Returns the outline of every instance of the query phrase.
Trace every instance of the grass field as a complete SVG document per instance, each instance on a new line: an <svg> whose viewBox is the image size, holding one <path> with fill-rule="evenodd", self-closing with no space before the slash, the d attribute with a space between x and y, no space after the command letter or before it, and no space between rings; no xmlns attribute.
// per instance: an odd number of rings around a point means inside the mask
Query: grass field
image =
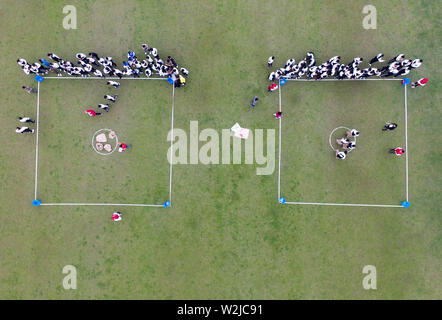
<svg viewBox="0 0 442 320"><path fill-rule="evenodd" d="M2 1L0 5L0 135L3 143L0 153L0 299L441 299L441 212L440 91L441 13L440 1L370 1L377 9L377 30L364 30L362 25L364 1L192 1L70 1L77 8L78 30L65 30L62 26L64 1ZM311 49L320 61L339 54L345 62L359 55L368 59L382 51L388 58L400 53L423 59L423 65L410 75L413 81L425 76L430 79L427 87L409 90L408 100L410 209L297 206L277 204L277 174L256 176L256 165L175 165L173 171L173 208L55 207L31 207L34 194L35 135L15 135L16 117L26 115L36 118L36 97L23 92L21 85L36 85L30 77L25 76L15 62L19 56L33 62L51 51L74 61L74 53L92 50L113 58L120 64L131 47L140 55L142 42L157 47L161 56L171 55L191 72L186 87L175 91L175 127L189 131L189 121L197 120L200 128L222 130L238 122L245 128L278 129L278 123L271 116L278 104L278 93L267 94L267 57L275 54L277 67L291 57L299 60ZM46 80L42 85L39 195L52 201L82 201L109 200L163 202L168 195L167 133L170 128L171 87L166 81L123 82L118 91L121 100L103 118L91 119L83 113L84 104L96 104L107 89L98 81ZM403 87L392 83L354 83L286 84L283 88L283 188L288 200L345 201L348 197L365 202L397 203L404 199L404 160L384 153L384 149L403 143ZM343 162L334 161L327 143L330 130L342 124L361 129L358 148ZM134 145L133 150L104 159L90 148L91 134L106 126L115 130L121 140ZM64 290L62 268L70 263L78 268L78 290ZM377 267L377 290L362 289L362 268L369 264ZM385 121L396 121L400 127L385 138L381 128ZM112 210L121 210L125 216L119 224L111 221ZM254 95L261 97L255 109L248 107ZM352 165L349 177L343 165Z"/></svg>
<svg viewBox="0 0 442 320"><path fill-rule="evenodd" d="M39 165L38 171L39 179L38 198L45 202L110 203L161 204L169 199L169 164L166 156L170 143L165 140L171 127L172 87L165 85L165 81L155 80L134 81L124 80L118 89L109 89L104 80L68 80L50 79L40 86L40 110ZM132 145L133 149L123 155L118 153L107 156L97 155L92 149L91 140L94 133L103 128L109 128L115 131L119 140ZM110 111L94 118L89 118L84 114L84 110L103 102L103 96L108 93L119 95L115 104L110 101Z"/></svg>
<svg viewBox="0 0 442 320"><path fill-rule="evenodd" d="M405 157L398 158L388 153L389 148L405 146L404 103L404 88L399 81L369 81L367 82L324 82L318 83L290 82L282 87L283 128L281 178L281 192L287 201L375 204L397 204L406 199L405 176ZM329 138L332 131L339 126L359 129L362 135L357 138L357 148L349 153L345 161L334 161L335 154L330 147ZM396 122L400 127L392 132L385 132L381 130L386 120ZM332 144L336 148L336 140L344 135L346 130L342 129L336 131L332 138Z"/></svg>

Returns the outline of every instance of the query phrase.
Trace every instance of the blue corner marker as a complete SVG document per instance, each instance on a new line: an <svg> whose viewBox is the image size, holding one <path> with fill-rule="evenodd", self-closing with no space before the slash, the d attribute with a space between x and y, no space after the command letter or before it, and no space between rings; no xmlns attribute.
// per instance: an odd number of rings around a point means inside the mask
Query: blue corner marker
<svg viewBox="0 0 442 320"><path fill-rule="evenodd" d="M405 208L406 208L410 206L411 205L410 202L406 201L404 201L400 204Z"/></svg>
<svg viewBox="0 0 442 320"><path fill-rule="evenodd" d="M41 205L41 201L36 199L32 201L32 205L35 206L40 206Z"/></svg>
<svg viewBox="0 0 442 320"><path fill-rule="evenodd" d="M280 196L279 203L284 204L286 203L286 198L285 200L282 196L281 198Z"/></svg>
<svg viewBox="0 0 442 320"><path fill-rule="evenodd" d="M168 76L167 80L169 83L173 85L174 83L173 79L169 77Z"/></svg>
<svg viewBox="0 0 442 320"><path fill-rule="evenodd" d="M35 79L37 82L42 82L44 79L42 76L38 75L37 76L36 74Z"/></svg>
<svg viewBox="0 0 442 320"><path fill-rule="evenodd" d="M170 201L167 201L163 204L165 208L169 207L171 205Z"/></svg>
<svg viewBox="0 0 442 320"><path fill-rule="evenodd" d="M410 84L410 78L404 78L402 81L402 85L406 85Z"/></svg>
<svg viewBox="0 0 442 320"><path fill-rule="evenodd" d="M280 85L282 86L288 81L286 80L288 79L284 78L280 80Z"/></svg>

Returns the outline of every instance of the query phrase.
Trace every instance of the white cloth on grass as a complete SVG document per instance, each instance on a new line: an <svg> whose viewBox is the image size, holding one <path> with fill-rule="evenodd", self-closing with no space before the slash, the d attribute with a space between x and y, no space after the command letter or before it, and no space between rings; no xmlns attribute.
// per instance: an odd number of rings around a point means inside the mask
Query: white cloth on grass
<svg viewBox="0 0 442 320"><path fill-rule="evenodd" d="M241 128L239 131L235 132L234 136L240 138L244 139L248 139L248 138L250 131L250 130L245 128Z"/></svg>
<svg viewBox="0 0 442 320"><path fill-rule="evenodd" d="M237 132L242 129L240 125L238 124L240 123L236 123L232 126L231 130L236 133Z"/></svg>

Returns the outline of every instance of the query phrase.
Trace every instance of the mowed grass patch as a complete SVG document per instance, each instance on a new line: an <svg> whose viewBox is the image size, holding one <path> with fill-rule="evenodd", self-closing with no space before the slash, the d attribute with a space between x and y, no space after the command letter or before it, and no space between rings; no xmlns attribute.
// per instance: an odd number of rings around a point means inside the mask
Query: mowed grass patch
<svg viewBox="0 0 442 320"><path fill-rule="evenodd" d="M389 148L405 145L404 102L404 89L399 81L366 81L362 82L324 82L318 83L290 82L282 88L282 108L283 112L282 127L281 190L281 195L289 201L376 204L398 204L405 199L405 156L399 157L388 153ZM334 129L341 126L355 128L361 132L357 140L356 149L348 153L346 160L337 160L329 142L329 136ZM390 133L381 130L386 121L398 122L398 128ZM337 148L336 139L345 135L345 129L339 129L332 136L332 145Z"/></svg>
<svg viewBox="0 0 442 320"><path fill-rule="evenodd" d="M117 89L107 86L105 80L47 80L40 87L40 125L39 148L38 197L44 202L81 202L161 204L169 198L169 164L167 160L167 152L169 145L166 135L171 128L172 87L165 81L155 80L120 80L121 86ZM116 151L108 156L100 155L93 150L91 142L94 133L101 128L107 128L115 131L119 140L131 146L128 150L122 153ZM116 103L106 102L103 94L119 95ZM83 112L91 107L103 115L90 117ZM109 113L97 108L98 103L107 103L111 106Z"/></svg>

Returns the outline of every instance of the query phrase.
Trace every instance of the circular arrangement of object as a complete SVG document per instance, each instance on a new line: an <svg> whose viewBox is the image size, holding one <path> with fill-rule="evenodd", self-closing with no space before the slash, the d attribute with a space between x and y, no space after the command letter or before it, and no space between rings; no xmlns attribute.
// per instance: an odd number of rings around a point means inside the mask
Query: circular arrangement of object
<svg viewBox="0 0 442 320"><path fill-rule="evenodd" d="M117 149L118 143L118 138L114 131L110 129L100 129L93 134L91 144L94 151L101 155L109 155L113 153Z"/></svg>
<svg viewBox="0 0 442 320"><path fill-rule="evenodd" d="M340 126L332 130L329 137L329 144L332 150L334 151L338 150L333 147L332 141L332 137L335 132L340 129L347 129L345 130L350 131L352 130L344 126ZM351 142L354 142L356 145L356 138L355 136L351 138L355 139ZM351 149L347 151L350 152L353 150Z"/></svg>

